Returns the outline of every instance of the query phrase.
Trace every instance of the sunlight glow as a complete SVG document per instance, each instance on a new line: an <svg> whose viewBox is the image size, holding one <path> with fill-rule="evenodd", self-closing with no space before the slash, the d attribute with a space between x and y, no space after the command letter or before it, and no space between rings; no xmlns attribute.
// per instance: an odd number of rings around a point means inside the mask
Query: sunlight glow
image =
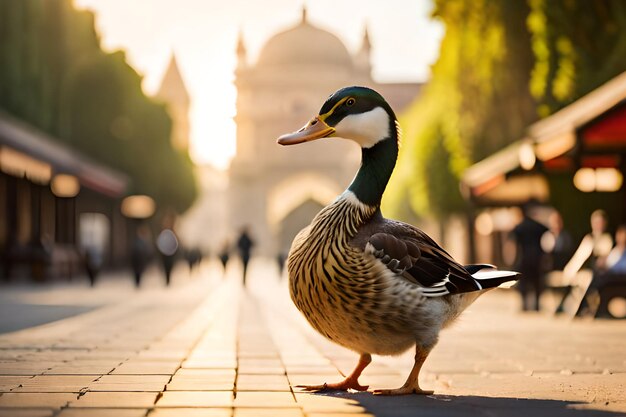
<svg viewBox="0 0 626 417"><path fill-rule="evenodd" d="M295 3L288 0L270 0L259 3L236 0L225 3L214 0L132 0L73 0L76 7L96 12L96 28L101 38L101 45L106 51L125 50L127 61L144 77L143 88L146 93L152 95L157 91L172 54L174 52L191 99L190 122L190 153L194 162L201 164L208 163L222 169L226 168L236 149L236 128L233 120L236 110L236 90L233 84L236 61L236 45L238 34L242 31L248 55L248 63L254 64L261 48L271 36L297 23L300 18L302 3ZM393 8L382 2L351 0L338 3L332 0L317 0L306 5L310 22L340 36L352 54L360 48L365 24L367 24L373 46L372 55L374 78L383 81L421 81L428 78L431 65L437 57L439 41L443 34L442 26L428 18L432 6L430 1L393 0Z"/></svg>

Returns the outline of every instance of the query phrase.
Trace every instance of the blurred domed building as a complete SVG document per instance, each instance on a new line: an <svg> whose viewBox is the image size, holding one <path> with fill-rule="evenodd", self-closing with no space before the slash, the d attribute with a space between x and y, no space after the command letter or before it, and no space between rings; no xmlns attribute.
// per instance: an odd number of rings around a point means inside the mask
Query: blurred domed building
<svg viewBox="0 0 626 417"><path fill-rule="evenodd" d="M358 147L346 141L338 140L333 144L314 142L299 146L284 148L276 145L276 138L281 134L295 130L316 114L326 97L339 88L349 85L367 85L379 91L399 114L419 94L421 83L377 83L372 79L370 60L371 46L366 29L359 52L353 56L338 37L311 24L304 9L301 20L294 26L272 37L262 49L256 64L249 64L244 43L240 36L237 48L238 62L235 85L237 89L237 149L229 171L230 188L229 197L230 227L234 232L249 224L257 244L255 253L259 255L274 255L287 252L296 233L308 224L316 213L344 190L351 180L359 164L360 154Z"/></svg>

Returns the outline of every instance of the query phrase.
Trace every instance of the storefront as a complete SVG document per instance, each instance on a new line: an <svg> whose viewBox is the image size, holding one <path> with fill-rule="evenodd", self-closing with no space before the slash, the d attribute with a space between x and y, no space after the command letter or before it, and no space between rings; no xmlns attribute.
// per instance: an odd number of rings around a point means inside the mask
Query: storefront
<svg viewBox="0 0 626 417"><path fill-rule="evenodd" d="M83 274L85 255L91 251L97 252L104 266L122 265L128 257L128 242L127 221L120 212L120 203L129 182L127 177L109 168L93 162L83 155L65 146L44 133L5 113L0 112L0 242L1 274L4 279L31 277L38 280L57 278L68 278Z"/></svg>
<svg viewBox="0 0 626 417"><path fill-rule="evenodd" d="M575 237L579 238L589 230L589 215L596 209L602 208L608 213L611 229L626 221L626 188L623 181L626 171L626 72L600 87L549 117L529 126L525 137L473 166L464 173L461 186L464 194L478 209L477 234L505 233L514 220L514 215L503 215L510 207L518 207L530 200L534 200L550 206L561 212L565 223ZM496 213L500 213L500 219L496 219Z"/></svg>

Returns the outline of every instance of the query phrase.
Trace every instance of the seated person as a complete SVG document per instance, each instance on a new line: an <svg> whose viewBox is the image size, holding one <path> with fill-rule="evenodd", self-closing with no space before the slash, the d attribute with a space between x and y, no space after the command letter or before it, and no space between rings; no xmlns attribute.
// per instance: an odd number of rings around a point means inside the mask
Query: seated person
<svg viewBox="0 0 626 417"><path fill-rule="evenodd" d="M605 258L599 259L595 268L592 280L583 298L576 314L578 316L582 316L590 313L590 309L587 300L598 293L602 287L610 283L617 282L626 282L626 224L622 224L617 229L615 236L616 244Z"/></svg>
<svg viewBox="0 0 626 417"><path fill-rule="evenodd" d="M606 214L603 210L596 210L591 214L590 223L592 232L584 236L573 256L565 266L563 272L563 280L564 284L569 286L569 290L565 295L557 308L556 312L559 313L565 310L575 310L592 280L592 271L596 270L598 265L601 265L613 246L613 240L611 235L606 232L608 224L608 218Z"/></svg>

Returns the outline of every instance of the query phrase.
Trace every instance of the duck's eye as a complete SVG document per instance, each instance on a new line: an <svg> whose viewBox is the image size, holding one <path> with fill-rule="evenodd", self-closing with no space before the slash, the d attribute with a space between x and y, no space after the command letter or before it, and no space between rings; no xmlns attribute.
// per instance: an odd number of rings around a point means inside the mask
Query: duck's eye
<svg viewBox="0 0 626 417"><path fill-rule="evenodd" d="M354 98L350 98L346 101L346 105L350 107L351 106L355 104L355 100Z"/></svg>

